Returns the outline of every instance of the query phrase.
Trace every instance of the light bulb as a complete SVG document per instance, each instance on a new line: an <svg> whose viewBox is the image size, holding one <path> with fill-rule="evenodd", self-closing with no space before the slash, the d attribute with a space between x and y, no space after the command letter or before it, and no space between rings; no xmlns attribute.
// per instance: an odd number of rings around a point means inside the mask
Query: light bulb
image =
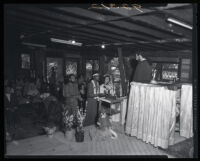
<svg viewBox="0 0 200 161"><path fill-rule="evenodd" d="M75 44L75 40L72 40L72 44Z"/></svg>
<svg viewBox="0 0 200 161"><path fill-rule="evenodd" d="M105 45L102 45L101 48L105 48Z"/></svg>

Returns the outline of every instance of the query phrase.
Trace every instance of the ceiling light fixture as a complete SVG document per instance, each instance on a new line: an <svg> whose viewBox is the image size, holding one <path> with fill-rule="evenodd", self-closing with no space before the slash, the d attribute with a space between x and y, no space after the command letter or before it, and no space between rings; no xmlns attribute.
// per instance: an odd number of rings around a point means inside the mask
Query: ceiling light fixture
<svg viewBox="0 0 200 161"><path fill-rule="evenodd" d="M66 44L71 45L82 46L82 43L75 42L75 40L63 40L54 38L50 38L51 41L53 42Z"/></svg>
<svg viewBox="0 0 200 161"><path fill-rule="evenodd" d="M104 43L103 45L102 43L101 48L104 49L105 47Z"/></svg>
<svg viewBox="0 0 200 161"><path fill-rule="evenodd" d="M171 23L174 23L175 24L186 28L191 30L194 28L192 26L188 25L185 23L180 21L173 18L167 18L167 21Z"/></svg>
<svg viewBox="0 0 200 161"><path fill-rule="evenodd" d="M47 46L42 44L38 44L26 42L22 42L23 45L31 46L35 47L39 47L46 48Z"/></svg>

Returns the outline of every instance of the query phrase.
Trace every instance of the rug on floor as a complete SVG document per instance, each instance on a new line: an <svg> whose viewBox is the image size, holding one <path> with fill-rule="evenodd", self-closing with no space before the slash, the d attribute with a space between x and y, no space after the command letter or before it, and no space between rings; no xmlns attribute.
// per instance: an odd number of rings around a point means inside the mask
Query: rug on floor
<svg viewBox="0 0 200 161"><path fill-rule="evenodd" d="M180 158L193 158L193 138L188 138L190 139L187 139L174 145L170 146L169 147L169 148L165 150L161 149L165 152L170 155Z"/></svg>

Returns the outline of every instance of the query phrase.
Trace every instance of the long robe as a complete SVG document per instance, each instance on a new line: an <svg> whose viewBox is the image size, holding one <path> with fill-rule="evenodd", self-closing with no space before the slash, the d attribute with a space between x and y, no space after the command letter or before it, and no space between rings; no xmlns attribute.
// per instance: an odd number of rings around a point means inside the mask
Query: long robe
<svg viewBox="0 0 200 161"><path fill-rule="evenodd" d="M145 83L149 83L151 81L152 75L151 76L152 72L152 68L150 64L149 64L147 60L146 60L139 62L136 68L134 76L133 81L138 82Z"/></svg>
<svg viewBox="0 0 200 161"><path fill-rule="evenodd" d="M87 126L96 124L97 120L98 113L97 104L98 103L96 99L95 99L97 95L95 95L99 93L99 85L96 81L95 84L95 86L94 85L91 81L88 85L88 89L87 93L88 103L86 109L86 116L84 124L84 126ZM95 90L95 88L96 89L96 93ZM94 87L96 86L96 88Z"/></svg>
<svg viewBox="0 0 200 161"><path fill-rule="evenodd" d="M65 104L70 113L74 113L76 110L78 106L78 99L80 96L77 83L73 83L69 82L66 86L65 84L63 90L63 95L65 98Z"/></svg>

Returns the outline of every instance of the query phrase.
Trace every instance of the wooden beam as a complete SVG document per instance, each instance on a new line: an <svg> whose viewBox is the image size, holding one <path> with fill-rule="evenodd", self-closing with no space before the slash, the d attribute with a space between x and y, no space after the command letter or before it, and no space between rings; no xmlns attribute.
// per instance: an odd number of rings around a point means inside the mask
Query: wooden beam
<svg viewBox="0 0 200 161"><path fill-rule="evenodd" d="M128 28L122 24L120 23L122 22L117 22L109 20L109 21L102 15L94 12L79 8L75 7L67 7L69 8L63 7L58 7L58 10L61 10L67 13L73 14L79 16L84 17L89 19L98 20L103 23L105 23L116 26L117 27L122 27L126 29ZM137 38L137 36L140 36L141 38L145 36L145 33L150 35L153 36L148 38L151 38L156 35L159 35L157 31L146 28L142 26L140 26L133 24L128 24L133 26L129 27L129 31L131 28L134 32L132 33L124 31L126 30L122 30L120 31L119 29L117 30L116 29L112 28L113 32L114 31L116 30L116 33L120 33L119 32L125 35L132 35L134 38L134 34ZM110 31L107 26L103 25L99 25L95 24L91 26L98 28L101 28L105 30L106 29ZM138 35L137 32L138 31L142 32ZM153 32L148 32L151 30ZM141 34L144 33L144 35ZM159 33L162 34L164 33ZM145 28L145 30L143 29Z"/></svg>
<svg viewBox="0 0 200 161"><path fill-rule="evenodd" d="M57 20L56 21L60 20L70 23L68 22L77 24L82 25L83 25L81 28L77 28L76 25L74 26L73 27L68 25L64 27L72 28L73 30L77 30L76 29L80 31L81 30L87 30L88 33L89 31L83 27L86 26L89 22L89 24L92 23L96 22L98 20L92 21L85 21L79 18L72 17L65 15L58 14L54 12L51 11L51 12L44 10L36 8L30 7L26 8L20 8L19 10L34 14L42 14L40 15L45 16L49 18L49 19L53 18ZM137 37L134 37L134 39L130 39L126 38L128 39L126 40L124 36L123 37L119 35L118 34L120 33L110 34L112 33L105 33L105 31L100 33L101 35L104 34L102 35L113 37L118 39L122 39L127 41L130 41L137 40ZM90 28L90 31L94 31L92 33L96 34L95 31L97 32L94 28L96 27L92 28L94 29ZM62 25L62 24L56 22L57 26L58 24ZM119 36L118 37L116 36L118 35ZM139 40L141 40L140 38Z"/></svg>
<svg viewBox="0 0 200 161"><path fill-rule="evenodd" d="M30 7L26 8L19 7L18 10L21 11L29 13L36 14L44 16L49 19L55 19L53 20L59 21L59 20L63 22L71 23L76 24L87 25L89 23L93 23L98 21L90 20L86 21L82 19L70 16L66 14L64 14L58 13L52 10L51 11L34 7Z"/></svg>
<svg viewBox="0 0 200 161"><path fill-rule="evenodd" d="M91 39L96 39L102 42L119 42L119 39L116 40L115 38L107 38L107 35L103 36L100 34L91 34L91 32L84 32L78 31L66 30L63 28L58 27L57 25L53 26L49 26L48 24L44 23L37 23L33 21L30 21L30 19L25 19L24 21L24 18L19 19L15 19L18 18L18 16L16 15L12 15L12 17L16 17L16 18L12 18L12 21L18 22L31 26L35 26L41 28L45 28L47 30L52 30L56 32L62 32L68 34L72 34L76 36L76 35L83 36L86 38Z"/></svg>
<svg viewBox="0 0 200 161"><path fill-rule="evenodd" d="M81 28L76 26L76 25L73 27L71 27L74 31L76 29L79 30L84 30L82 29L89 26L87 25L98 21L96 19L92 21L91 20L87 21L85 21L79 18L72 17L65 15L57 14L57 13L44 10L36 8L31 7L29 8L20 8L21 11L23 11L34 14L40 14L49 18L57 18L57 20L62 20L62 21L78 24L83 26ZM94 29L102 30L100 31L104 30L104 32L103 34L109 36L117 38L116 37L118 36L117 40L118 39L123 39L126 41L130 41L143 40L147 39L150 40L150 38L148 37L155 38L159 38L157 37L148 35L145 37L141 38L141 35L134 33L136 34L133 34L126 32L126 35L130 36L128 37L132 37L131 39L127 39L125 40L124 33L122 33L123 37L121 36L120 38L120 33L118 29L115 33L113 30L115 30L114 28L110 29L109 30L110 33L106 32L105 34L105 27L102 28L97 26L91 26L89 25L91 31L97 31ZM113 32L114 32L114 34L110 34ZM124 32L122 29L121 32ZM96 17L100 15L95 16ZM97 34L95 32L93 33ZM70 26L68 26L69 27L70 29ZM57 22L56 24L58 24ZM102 35L102 33L100 34ZM104 18L105 20L105 17Z"/></svg>
<svg viewBox="0 0 200 161"><path fill-rule="evenodd" d="M101 36L103 40L107 41L109 39L105 39L107 38L111 39L109 41L119 42L119 40L130 41L135 41L138 39L136 38L127 38L123 36L121 36L117 33L115 31L115 34L107 33L105 31L103 32L92 29L87 29L83 28L79 29L70 28L72 25L54 22L55 21L44 19L43 17L42 19L38 17L34 17L30 15L30 16L26 14L25 16L23 13L21 13L12 11L7 13L12 16L16 16L24 19L24 18L28 20L28 19L34 21L39 21L40 23L44 23L52 25L52 26L65 27L69 30L72 31L70 30L77 31L81 31L79 32L84 31L85 33L94 34L92 35L97 35ZM111 29L113 28L111 28L110 31L112 31Z"/></svg>
<svg viewBox="0 0 200 161"><path fill-rule="evenodd" d="M181 36L181 35L185 36L189 38L192 36L190 35L192 34L186 33L184 33L188 31L181 28L177 28L179 29L174 28L174 31L176 32L171 32L171 30L168 25L168 24L163 17L162 19L155 16L156 15L157 11L153 12L155 15L147 15L135 16L133 17L128 14L123 12L117 11L118 15L120 15L124 16L129 17L129 21L130 19L133 23L137 23L140 24L140 22L146 23L148 25L146 26L151 26L152 29L156 29L167 34L167 33L171 35L177 36ZM170 10L166 10L162 11L158 11L158 13L162 12L163 13L169 13L172 11ZM192 15L193 14L189 13L190 12L186 13L188 17L188 20L190 16L190 20ZM178 11L176 11L178 14L179 9ZM112 11L111 9L110 11Z"/></svg>

